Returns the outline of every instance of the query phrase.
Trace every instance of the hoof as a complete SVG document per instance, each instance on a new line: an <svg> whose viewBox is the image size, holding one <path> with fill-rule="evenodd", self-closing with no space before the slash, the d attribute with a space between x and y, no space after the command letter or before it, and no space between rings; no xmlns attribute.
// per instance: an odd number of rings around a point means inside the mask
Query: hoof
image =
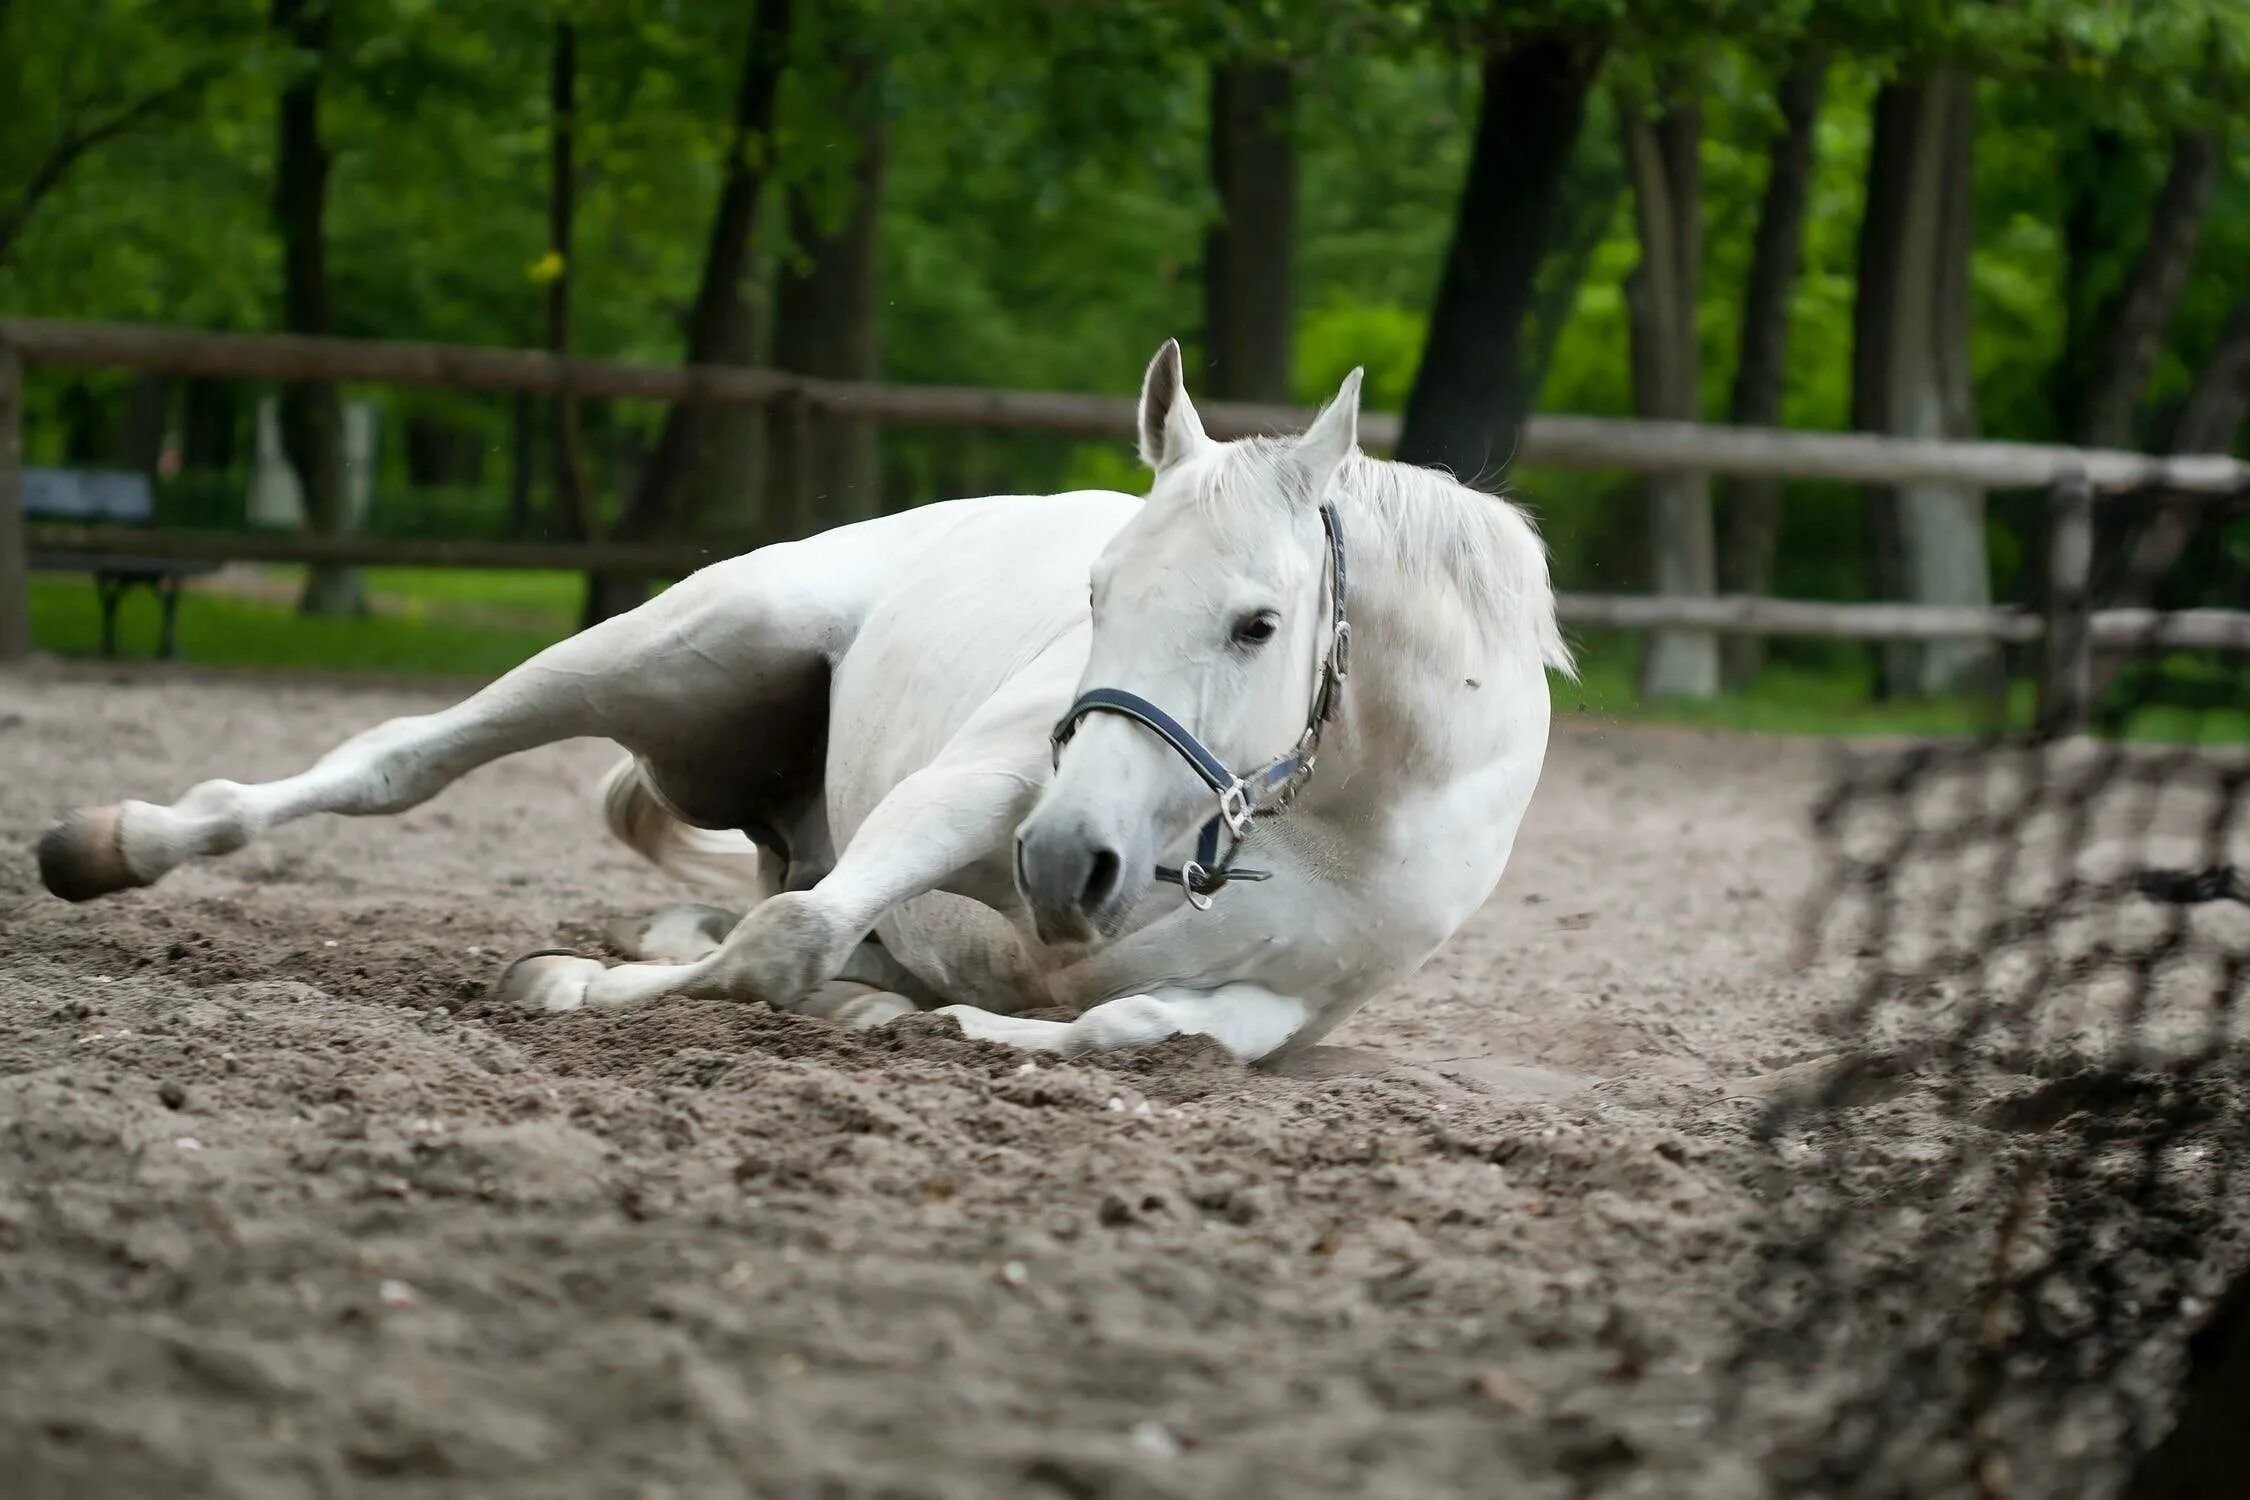
<svg viewBox="0 0 2250 1500"><path fill-rule="evenodd" d="M148 884L133 873L120 850L119 807L114 806L74 811L45 833L37 847L37 859L42 882L53 895L75 903Z"/></svg>
<svg viewBox="0 0 2250 1500"><path fill-rule="evenodd" d="M834 1023L847 1030L871 1029L919 1012L919 1007L905 997L885 991L866 995L839 1008L833 1014Z"/></svg>
<svg viewBox="0 0 2250 1500"><path fill-rule="evenodd" d="M904 996L851 980L834 979L817 986L795 1009L798 1014L827 1020L845 1029L854 1030L869 1029L918 1012L920 1008Z"/></svg>
<svg viewBox="0 0 2250 1500"><path fill-rule="evenodd" d="M564 1013L583 1007L589 985L606 970L602 962L562 950L550 950L523 956L510 964L493 987L493 997L513 1008L546 1013Z"/></svg>
<svg viewBox="0 0 2250 1500"><path fill-rule="evenodd" d="M637 960L684 964L702 958L720 946L740 919L739 915L710 905L685 904L667 908L651 917L627 917L614 920L603 931L604 942L615 951Z"/></svg>

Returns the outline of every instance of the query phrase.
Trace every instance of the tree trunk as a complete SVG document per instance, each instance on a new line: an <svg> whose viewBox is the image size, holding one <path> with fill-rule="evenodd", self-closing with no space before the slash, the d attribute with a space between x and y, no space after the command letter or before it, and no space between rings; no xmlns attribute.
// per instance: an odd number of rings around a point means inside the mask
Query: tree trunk
<svg viewBox="0 0 2250 1500"><path fill-rule="evenodd" d="M530 536L536 446L534 436L534 399L529 393L517 392L510 403L510 451L507 532L509 538L521 540Z"/></svg>
<svg viewBox="0 0 2250 1500"><path fill-rule="evenodd" d="M190 379L184 385L182 418L184 463L186 469L224 473L232 468L240 436L241 416L239 385L224 380Z"/></svg>
<svg viewBox="0 0 2250 1500"><path fill-rule="evenodd" d="M2165 332L2173 320L2219 167L2218 153L2209 138L2189 132L2175 137L2165 180L2150 211L2145 235L2123 283L2098 311L2087 310L2086 271L2106 247L2099 190L2102 163L2125 150L2123 139L2115 131L2101 131L2092 138L2093 165L2077 175L2084 181L2065 218L2065 349L2056 369L2056 401L2066 440L2094 446L2138 446L2137 419ZM2112 527L2099 550L2096 589L2125 603L2147 604L2196 531L2196 517L2151 499L2111 511ZM2228 446L2239 418L2222 419L2224 382L2200 382L2173 435L2176 444ZM2094 689L2104 693L2123 664L2114 655L2098 665ZM2033 571L2023 590L2036 608L2046 580ZM2212 369L2223 370L2225 339Z"/></svg>
<svg viewBox="0 0 2250 1500"><path fill-rule="evenodd" d="M1647 420L1695 421L1699 416L1700 363L1696 319L1700 286L1701 232L1700 109L1687 104L1653 121L1632 108L1619 108L1624 148L1636 209L1641 256L1626 286L1636 414ZM1709 476L1695 473L1656 474L1648 480L1652 587L1659 594L1709 595L1716 586ZM1641 690L1646 697L1709 698L1720 684L1717 637L1710 633L1675 629L1650 632L1641 662Z"/></svg>
<svg viewBox="0 0 2250 1500"><path fill-rule="evenodd" d="M795 185L788 201L790 250L776 281L773 363L783 369L818 377L866 380L879 376L880 220L885 163L880 56L859 37L827 37L827 73L840 81L835 116L846 123L856 147L842 194L806 182ZM787 402L772 411L768 428L770 510L785 531L796 536L882 513L879 428L868 420L808 411Z"/></svg>
<svg viewBox="0 0 2250 1500"><path fill-rule="evenodd" d="M1853 418L1860 430L1927 438L1973 438L1976 420L1968 363L1968 258L1973 239L1973 84L1958 75L1940 73L1921 81L1885 85L1876 98L1854 317ZM1920 484L1868 492L1868 508L1875 578L1880 594L1925 603L1988 605L1991 593L1982 492L1950 485ZM1881 685L1887 696L1924 695L1961 690L1988 676L1998 661L1986 642L1890 643L1880 649Z"/></svg>
<svg viewBox="0 0 2250 1500"><path fill-rule="evenodd" d="M288 333L320 336L330 332L331 318L325 251L325 213L330 159L320 133L320 85L332 33L332 8L327 0L273 0L272 27L303 68L282 89L277 120L275 215L283 257L283 328ZM341 536L347 531L341 402L334 385L299 382L284 387L279 401L279 422L284 451L301 484L306 530L317 536ZM317 564L309 568L299 607L304 614L336 616L362 613L366 605L359 573L344 566Z"/></svg>
<svg viewBox="0 0 2250 1500"><path fill-rule="evenodd" d="M1484 60L1482 97L1471 154L1425 346L1401 432L1397 456L1407 462L1445 467L1466 481L1480 480L1508 462L1532 394L1523 387L1522 334L1554 214L1601 56L1601 45L1582 36L1532 34L1495 45Z"/></svg>
<svg viewBox="0 0 2250 1500"><path fill-rule="evenodd" d="M63 432L63 460L70 466L104 466L114 461L115 425L85 379L77 376L67 382L58 401L58 414Z"/></svg>
<svg viewBox="0 0 2250 1500"><path fill-rule="evenodd" d="M753 547L774 539L773 519L766 511L761 459L769 412L740 406L711 406L694 417L691 440L669 531L676 535L704 535L733 547ZM704 364L756 365L758 329L764 289L756 284L753 269L762 257L754 221L741 273L746 279L724 314L723 329L706 348Z"/></svg>
<svg viewBox="0 0 2250 1500"><path fill-rule="evenodd" d="M136 377L129 389L122 414L119 448L124 465L154 479L158 474L169 417L173 382L167 377L145 374Z"/></svg>
<svg viewBox="0 0 2250 1500"><path fill-rule="evenodd" d="M548 234L554 273L547 284L545 301L546 347L552 354L567 355L571 348L571 292L575 273L576 131L576 29L567 19L555 20L550 46L548 142L550 164ZM550 487L549 531L558 540L591 541L599 531L581 443L579 405L574 397L559 394L546 402L548 461ZM594 623L604 616L598 609L601 585L596 575L588 574L581 595L581 625Z"/></svg>
<svg viewBox="0 0 2250 1500"><path fill-rule="evenodd" d="M1523 332L1520 377L1526 409L1535 407L1561 337L1575 310L1580 291L1611 222L1624 181L1607 160L1590 162L1584 153L1577 153L1567 173L1550 232L1551 247L1537 273Z"/></svg>
<svg viewBox="0 0 2250 1500"><path fill-rule="evenodd" d="M425 412L408 415L402 424L401 445L408 483L417 488L456 487L466 488L482 485L487 442L483 431L459 425L440 414Z"/></svg>
<svg viewBox="0 0 2250 1500"><path fill-rule="evenodd" d="M1769 427L1780 424L1787 371L1792 301L1799 273L1825 65L1815 60L1793 70L1781 80L1777 93L1783 128L1773 143L1743 300L1736 367L1728 416L1735 425ZM1728 592L1762 596L1771 592L1782 492L1780 481L1734 480L1725 489L1719 552L1719 583ZM1730 636L1722 642L1722 674L1730 686L1746 686L1764 666L1767 645L1762 636Z"/></svg>
<svg viewBox="0 0 2250 1500"><path fill-rule="evenodd" d="M741 332L746 319L743 292L757 207L770 164L775 97L787 62L791 0L759 0L746 44L725 157L726 167L696 298L686 326L685 362L704 365L739 356ZM713 426L711 407L685 400L669 408L655 449L642 471L616 533L624 541L652 541L662 537L676 525L689 473ZM621 613L647 599L648 579L605 574L596 576L588 592L587 613L590 621Z"/></svg>
<svg viewBox="0 0 2250 1500"><path fill-rule="evenodd" d="M1291 393L1298 171L1293 129L1293 78L1284 66L1215 65L1210 78L1209 156L1219 215L1207 230L1204 249L1204 389L1215 398L1285 403Z"/></svg>
<svg viewBox="0 0 2250 1500"><path fill-rule="evenodd" d="M2185 556L2196 537L2223 515L2223 508L2195 501L2165 505L2161 496L2141 496L2130 499L2125 542L2117 551L2123 559L2097 577L2098 593L2124 607L2145 607L2157 604L2163 582ZM2250 296L2237 302L2222 333L2196 377L2174 423L2168 448L2176 454L2229 453L2250 410ZM2127 663L2122 654L2113 654L2097 661L2093 690L2097 701Z"/></svg>
<svg viewBox="0 0 2250 1500"><path fill-rule="evenodd" d="M2137 448L2136 419L2185 284L2220 167L2220 155L2211 137L2184 132L2175 138L2166 177L2151 212L2147 232L2125 280L2092 321L2089 337L2064 354L2073 369L2068 384L2076 400L2067 411L2064 428L2069 441L2088 447Z"/></svg>

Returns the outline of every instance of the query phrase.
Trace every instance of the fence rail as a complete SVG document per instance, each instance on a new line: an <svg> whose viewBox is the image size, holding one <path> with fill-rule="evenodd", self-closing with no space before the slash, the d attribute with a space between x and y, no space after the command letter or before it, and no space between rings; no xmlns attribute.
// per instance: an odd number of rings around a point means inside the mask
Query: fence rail
<svg viewBox="0 0 2250 1500"><path fill-rule="evenodd" d="M748 406L791 405L886 423L1130 437L1138 419L1129 397L835 381L758 368L667 366L512 349L214 332L14 317L0 320L0 661L28 653L28 551L224 560L478 567L594 568L676 575L713 560L714 551L685 545L523 544L147 532L128 534L22 523L22 367L27 364L211 378L376 383L486 391ZM1890 486L1937 482L1979 489L2042 489L2056 496L2047 611L1896 603L1836 603L1751 597L1562 595L1563 618L1579 625L1876 640L1978 639L2042 645L2042 704L2051 723L2082 721L2093 649L2140 643L2250 650L2250 612L2088 610L2084 593L2091 562L2086 508L2095 494L2160 496L2168 501L2222 500L2250 494L2250 464L2222 455L2164 455L1997 442L1968 442L1543 415L1524 425L1516 462L1568 469L1832 481ZM1215 401L1199 408L1208 431L1226 437L1293 431L1311 416L1306 408ZM1361 418L1362 442L1379 451L1396 445L1398 418L1370 412Z"/></svg>
<svg viewBox="0 0 2250 1500"><path fill-rule="evenodd" d="M180 560L486 569L602 570L665 577L682 576L727 555L723 550L679 544L541 543L317 537L285 533L140 532L61 524L34 524L28 528L33 552L89 558L163 556ZM1834 603L1736 595L1694 597L1564 592L1558 596L1558 614L1568 624L1615 629L1685 628L1728 634L1871 640L1980 639L2024 645L2041 640L2047 629L2040 616L2020 609L1871 602ZM2097 644L2250 650L2250 611L2111 609L2091 612L2090 631Z"/></svg>
<svg viewBox="0 0 2250 1500"><path fill-rule="evenodd" d="M584 570L679 578L728 554L722 549L689 544L555 543L332 537L276 532L147 531L57 523L32 523L26 528L32 553L92 558L163 558L183 561L333 564L342 566Z"/></svg>
<svg viewBox="0 0 2250 1500"><path fill-rule="evenodd" d="M350 381L486 391L743 405L798 401L812 408L892 424L1046 431L1079 436L1130 438L1137 429L1137 406L1131 398L1068 393L836 381L759 368L658 365L512 349L318 338L15 318L0 320L0 339L30 364L202 377L297 381ZM2049 488L2079 474L2098 492L2156 490L2184 498L2232 496L2250 488L2250 463L2219 455L2163 455L2002 442L1966 442L1573 416L1535 416L1524 425L1514 462L1578 470L1669 472L1892 485L1948 483L1983 489ZM1207 430L1221 438L1295 431L1313 415L1309 407L1212 401L1197 406ZM1398 417L1368 412L1360 421L1362 443L1386 451L1398 440Z"/></svg>

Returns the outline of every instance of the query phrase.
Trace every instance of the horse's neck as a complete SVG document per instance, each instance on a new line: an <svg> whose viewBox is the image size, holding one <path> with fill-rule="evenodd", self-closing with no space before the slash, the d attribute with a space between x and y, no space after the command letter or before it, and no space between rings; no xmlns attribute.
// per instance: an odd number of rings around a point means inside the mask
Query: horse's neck
<svg viewBox="0 0 2250 1500"><path fill-rule="evenodd" d="M1333 779L1340 810L1365 799L1395 803L1420 791L1438 793L1490 764L1496 747L1525 716L1525 694L1541 694L1538 734L1544 743L1546 683L1534 644L1491 640L1492 632L1454 585L1402 572L1378 555L1363 566L1353 602L1353 656L1336 746L1340 774Z"/></svg>

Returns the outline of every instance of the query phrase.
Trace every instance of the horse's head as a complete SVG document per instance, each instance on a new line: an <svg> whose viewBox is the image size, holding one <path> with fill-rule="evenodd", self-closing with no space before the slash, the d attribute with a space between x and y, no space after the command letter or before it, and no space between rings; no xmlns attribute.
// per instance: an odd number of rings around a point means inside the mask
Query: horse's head
<svg viewBox="0 0 2250 1500"><path fill-rule="evenodd" d="M1331 639L1328 546L1319 508L1356 442L1360 371L1353 371L1322 415L1298 438L1221 442L1207 436L1184 387L1179 346L1167 341L1147 370L1140 405L1140 452L1156 475L1147 503L1107 546L1091 572L1092 640L1082 691L1113 688L1163 710L1223 764L1241 773L1287 754L1305 732L1317 677ZM1062 750L1054 778L1017 834L1017 883L1046 939L1084 938L1115 927L1148 887L1161 854L1214 816L1214 794L1178 749L1141 721L1113 710L1080 717Z"/></svg>

